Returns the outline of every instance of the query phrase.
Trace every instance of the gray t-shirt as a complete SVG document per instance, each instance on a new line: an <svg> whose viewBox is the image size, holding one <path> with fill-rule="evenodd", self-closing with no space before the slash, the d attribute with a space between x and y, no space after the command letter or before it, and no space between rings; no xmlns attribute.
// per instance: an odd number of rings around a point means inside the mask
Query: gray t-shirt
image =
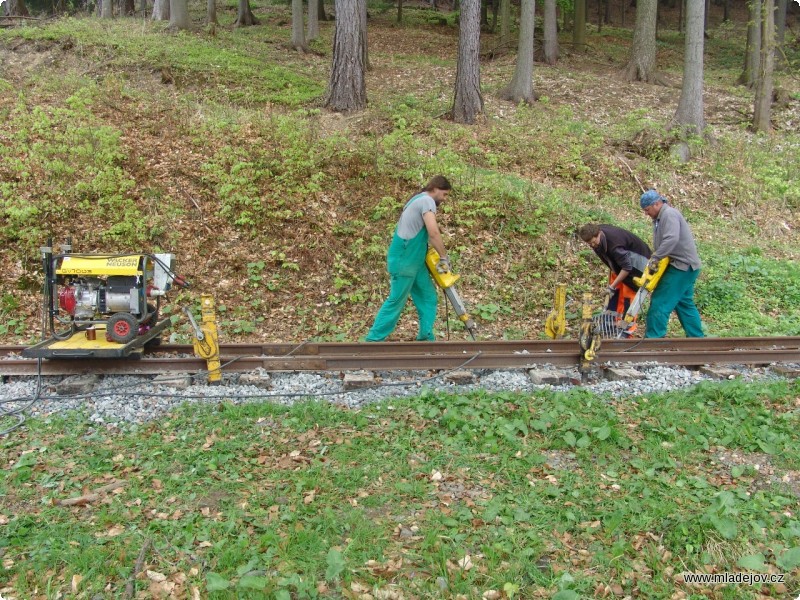
<svg viewBox="0 0 800 600"><path fill-rule="evenodd" d="M396 231L398 236L402 239L407 240L413 239L422 229L425 226L423 216L427 212L433 212L435 215L437 211L436 202L427 193L423 192L411 198L404 208L398 223Z"/></svg>

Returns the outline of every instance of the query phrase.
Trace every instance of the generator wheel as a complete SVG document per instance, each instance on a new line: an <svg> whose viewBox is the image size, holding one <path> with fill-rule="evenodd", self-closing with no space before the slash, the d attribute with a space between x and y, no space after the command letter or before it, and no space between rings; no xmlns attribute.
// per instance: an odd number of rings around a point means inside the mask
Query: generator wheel
<svg viewBox="0 0 800 600"><path fill-rule="evenodd" d="M108 320L107 327L107 333L110 340L117 343L126 344L131 341L137 336L139 324L136 318L132 315L128 313L116 313Z"/></svg>

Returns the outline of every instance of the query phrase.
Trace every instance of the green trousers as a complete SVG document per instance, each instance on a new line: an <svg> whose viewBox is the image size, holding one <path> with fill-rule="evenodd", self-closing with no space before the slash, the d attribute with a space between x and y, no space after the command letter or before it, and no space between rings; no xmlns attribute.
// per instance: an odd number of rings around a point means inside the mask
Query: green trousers
<svg viewBox="0 0 800 600"><path fill-rule="evenodd" d="M694 301L694 289L695 283L700 273L700 269L683 271L669 265L658 284L653 292L649 309L647 314L645 338L660 338L665 337L669 318L672 312L675 311L687 337L705 337L699 312Z"/></svg>
<svg viewBox="0 0 800 600"><path fill-rule="evenodd" d="M426 269L421 269L414 277L395 275L390 275L391 284L389 296L381 307L367 336L365 341L383 341L393 332L406 305L410 295L419 317L419 332L416 340L421 341L434 341L433 327L436 317L438 296L434 285Z"/></svg>
<svg viewBox="0 0 800 600"><path fill-rule="evenodd" d="M433 327L437 311L437 291L425 264L428 236L427 231L424 227L417 236L410 240L404 240L395 234L389 249L387 259L390 278L390 291L389 296L380 309L364 341L384 341L395 329L410 296L418 314L419 326L418 341L434 341Z"/></svg>

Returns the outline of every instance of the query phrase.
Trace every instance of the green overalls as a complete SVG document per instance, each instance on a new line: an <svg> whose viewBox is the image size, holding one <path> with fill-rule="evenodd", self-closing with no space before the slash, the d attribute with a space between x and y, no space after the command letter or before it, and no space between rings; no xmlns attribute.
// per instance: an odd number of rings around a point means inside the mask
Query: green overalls
<svg viewBox="0 0 800 600"><path fill-rule="evenodd" d="M387 254L387 265L390 278L390 294L380 309L370 330L365 339L367 341L384 341L394 330L410 295L418 314L419 322L419 333L416 339L420 341L434 341L433 326L436 318L438 297L436 289L426 267L425 258L428 247L428 232L424 225L417 235L409 240L400 239L396 229ZM404 209L423 195L419 194L409 201Z"/></svg>

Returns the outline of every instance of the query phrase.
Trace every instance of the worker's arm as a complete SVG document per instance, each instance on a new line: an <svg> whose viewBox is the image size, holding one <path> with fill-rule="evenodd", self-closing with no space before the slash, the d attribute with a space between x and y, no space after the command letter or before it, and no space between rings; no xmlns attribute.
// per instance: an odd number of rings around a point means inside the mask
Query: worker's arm
<svg viewBox="0 0 800 600"><path fill-rule="evenodd" d="M668 212L659 219L659 227L661 227L661 238L657 248L654 249L650 259L652 261L659 261L664 258L670 256L677 246L680 238L680 221L677 214Z"/></svg>
<svg viewBox="0 0 800 600"><path fill-rule="evenodd" d="M430 246L434 248L439 255L441 259L447 258L447 253L445 249L435 215L431 210L423 214L423 220L428 233L428 242Z"/></svg>
<svg viewBox="0 0 800 600"><path fill-rule="evenodd" d="M617 275L609 287L616 288L626 279L630 272L626 270L622 269Z"/></svg>

